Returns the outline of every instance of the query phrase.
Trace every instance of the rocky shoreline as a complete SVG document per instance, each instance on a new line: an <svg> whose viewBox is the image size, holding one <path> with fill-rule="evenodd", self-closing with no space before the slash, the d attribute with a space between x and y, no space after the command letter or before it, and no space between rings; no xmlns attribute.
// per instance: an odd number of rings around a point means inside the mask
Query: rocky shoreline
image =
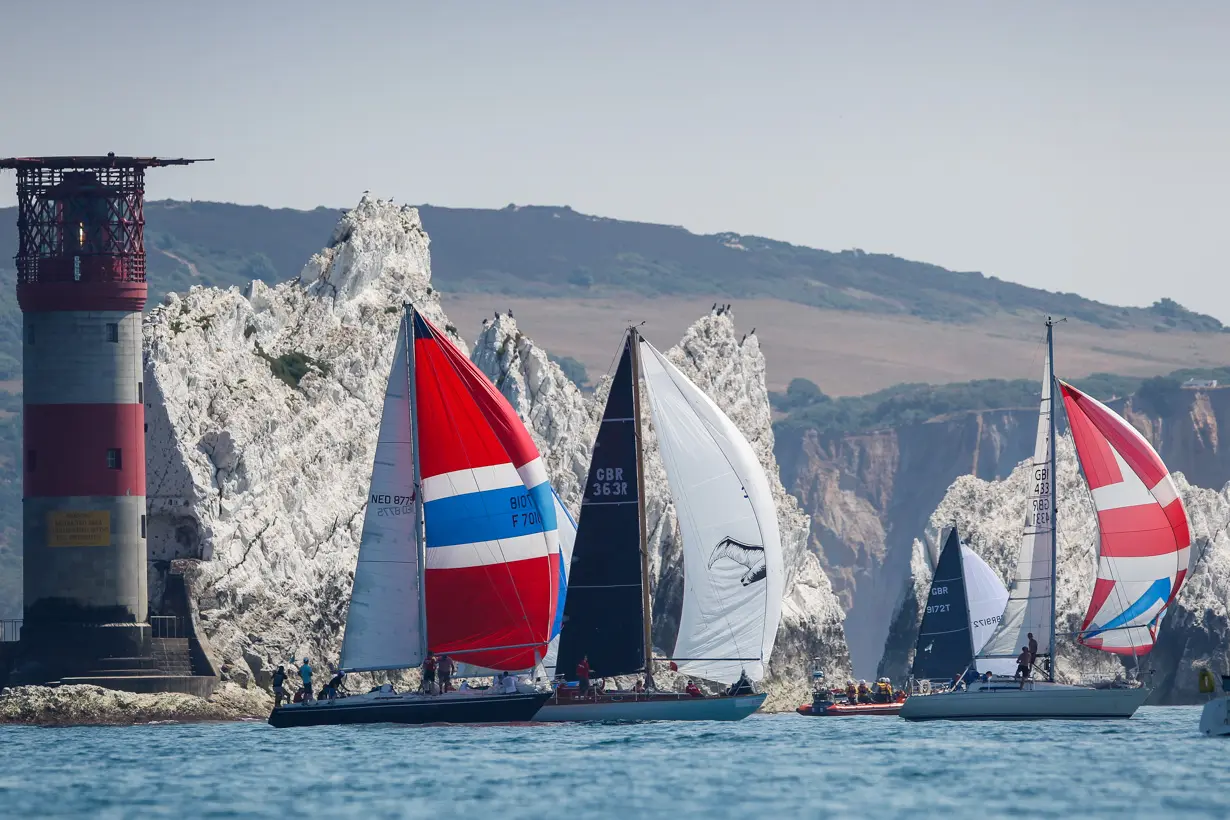
<svg viewBox="0 0 1230 820"><path fill-rule="evenodd" d="M178 693L137 694L88 685L69 685L57 687L29 686L0 689L0 725L24 725L52 727L137 725L162 722L209 722L267 718L273 701L264 690L253 688L246 689L230 683L223 683L209 699Z"/></svg>

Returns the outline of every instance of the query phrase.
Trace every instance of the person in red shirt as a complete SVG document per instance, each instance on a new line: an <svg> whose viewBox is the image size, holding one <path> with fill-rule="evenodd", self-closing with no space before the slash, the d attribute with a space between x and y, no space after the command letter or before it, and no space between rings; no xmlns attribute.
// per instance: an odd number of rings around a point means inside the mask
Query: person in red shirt
<svg viewBox="0 0 1230 820"><path fill-rule="evenodd" d="M694 698L703 697L703 694L694 681L689 678L685 691L689 696Z"/></svg>
<svg viewBox="0 0 1230 820"><path fill-rule="evenodd" d="M578 681L579 692L584 696L589 694L590 687L591 671L587 655L585 655L578 664L576 668L576 673Z"/></svg>

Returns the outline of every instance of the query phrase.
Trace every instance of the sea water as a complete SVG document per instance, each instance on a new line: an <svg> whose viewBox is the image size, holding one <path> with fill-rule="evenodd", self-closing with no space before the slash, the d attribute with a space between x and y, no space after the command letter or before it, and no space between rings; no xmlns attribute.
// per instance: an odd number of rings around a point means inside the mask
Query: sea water
<svg viewBox="0 0 1230 820"><path fill-rule="evenodd" d="M339 727L276 730L260 722L93 728L0 727L0 817L217 817L341 818L430 817L440 820L609 817L1054 817L1230 817L1230 740L1205 738L1196 733L1200 708L1143 708L1132 720L1107 722L943 723L912 724L895 717L812 718L793 715L757 715L738 723L665 723L632 725L536 724L495 726Z"/></svg>

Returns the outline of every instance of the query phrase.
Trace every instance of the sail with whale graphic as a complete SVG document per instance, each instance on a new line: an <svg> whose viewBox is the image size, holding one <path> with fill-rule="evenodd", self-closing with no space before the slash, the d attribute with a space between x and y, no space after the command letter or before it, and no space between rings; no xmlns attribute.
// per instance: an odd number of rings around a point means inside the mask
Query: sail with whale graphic
<svg viewBox="0 0 1230 820"><path fill-rule="evenodd" d="M681 615L670 661L682 673L733 685L726 697L692 700L665 693L621 693L594 700L561 689L539 714L538 720L740 719L755 710L765 697L751 691L751 681L763 679L780 620L784 578L776 511L767 475L746 438L713 401L633 328L626 335L594 447L570 571L557 668L567 680L579 680L575 671L584 660L595 675L607 677L645 671L651 687L653 659L640 397L643 380L682 540L684 572Z"/></svg>

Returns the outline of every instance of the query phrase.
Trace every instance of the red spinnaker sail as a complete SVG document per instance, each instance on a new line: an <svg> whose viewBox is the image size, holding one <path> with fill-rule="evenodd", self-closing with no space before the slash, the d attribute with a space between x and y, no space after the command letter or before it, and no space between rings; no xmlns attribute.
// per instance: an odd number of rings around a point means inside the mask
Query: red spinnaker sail
<svg viewBox="0 0 1230 820"><path fill-rule="evenodd" d="M1097 512L1100 534L1098 573L1093 595L1078 640L1085 645L1115 654L1140 655L1152 650L1161 616L1177 595L1189 568L1190 536L1188 516L1173 479L1155 450L1128 422L1101 403L1062 381L1062 395L1076 448Z"/></svg>
<svg viewBox="0 0 1230 820"><path fill-rule="evenodd" d="M425 586L429 649L480 667L514 670L531 668L545 656L556 614L560 572L559 542L552 491L538 451L517 414L481 371L424 318L414 313L414 369L420 467L426 535Z"/></svg>

